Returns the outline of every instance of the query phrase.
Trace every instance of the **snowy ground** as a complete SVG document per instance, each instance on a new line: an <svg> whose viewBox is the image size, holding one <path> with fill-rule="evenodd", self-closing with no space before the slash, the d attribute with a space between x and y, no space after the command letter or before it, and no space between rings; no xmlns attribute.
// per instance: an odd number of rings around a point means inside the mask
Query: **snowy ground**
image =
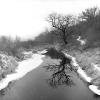
<svg viewBox="0 0 100 100"><path fill-rule="evenodd" d="M70 57L72 60L72 64L78 68L77 73L88 82L91 82L92 80L92 78L87 75L85 71L84 72L78 64L75 57L72 56L66 53L65 55L68 57ZM94 85L89 85L89 89L93 92L98 95L100 95L100 89L99 91L98 86ZM93 64L94 69L98 69L96 70L100 71L100 68L95 64Z"/></svg>
<svg viewBox="0 0 100 100"><path fill-rule="evenodd" d="M41 55L41 54L46 52L46 50L41 51L43 52L37 52L37 54L33 54L31 58L28 59L21 62L19 62L19 65L15 72L17 72L12 74L6 75L8 76L1 81L0 82L0 90L1 90L8 86L9 82L16 80L18 80L24 76L29 72L36 68L37 67L43 62L42 58L46 56L45 55ZM65 54L66 56L71 58L72 60L72 64L78 68L77 73L79 73L80 76L84 78L87 82L91 82L92 78L87 75L81 68L78 64L75 58L76 57L71 56L66 53ZM98 86L92 85L89 86L90 90L99 95L100 95L100 89L99 91ZM93 66L96 67L97 70L97 66Z"/></svg>
<svg viewBox="0 0 100 100"><path fill-rule="evenodd" d="M33 57L27 60L25 60L21 62L19 62L19 65L15 72L15 73L7 75L7 77L0 81L0 90L1 90L8 86L9 82L16 80L18 80L24 76L29 72L36 68L37 67L43 62L42 57L43 59L44 55L37 54L33 54L32 56Z"/></svg>

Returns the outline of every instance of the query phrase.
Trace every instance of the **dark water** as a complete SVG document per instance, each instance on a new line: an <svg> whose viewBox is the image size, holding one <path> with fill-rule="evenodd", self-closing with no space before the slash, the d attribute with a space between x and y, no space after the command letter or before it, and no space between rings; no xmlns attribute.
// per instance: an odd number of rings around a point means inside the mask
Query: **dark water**
<svg viewBox="0 0 100 100"><path fill-rule="evenodd" d="M93 100L100 99L100 98L99 98L95 96L94 95L88 88L86 83L85 83L76 76L78 75L72 74L73 75L72 80L74 81L75 85L70 86L64 85L63 84L58 86L59 87L54 88L49 85L47 81L47 80L51 78L52 74L52 72L47 72L45 68L42 67L45 65L49 62L49 63L53 63L53 61L56 62L57 61L51 60L51 59L47 57L48 58L44 59L44 63L39 67L29 73L21 79L20 80L13 83L9 88L5 90L5 92L1 95L0 100Z"/></svg>
<svg viewBox="0 0 100 100"><path fill-rule="evenodd" d="M56 63L56 65L59 65L59 61L61 61L57 58L60 58L57 56L56 58L59 60L52 59L49 57L44 58L43 60L44 60L43 64L34 70L30 72L21 79L17 81L12 83L6 88L0 92L0 100L95 100L100 99L98 96L93 94L88 88L88 84L86 83L77 76L74 72L70 71L69 72L69 73L64 70L56 72L58 71L55 70L58 70L58 66L57 68L54 66L50 66L50 64L53 65L53 63ZM63 56L61 53L61 58L62 60ZM52 57L55 58L53 53ZM61 70L60 66L59 69L60 70ZM64 73L68 73L67 75ZM53 73L57 73L58 74L55 74ZM49 68L48 66L49 63ZM60 64L62 64L61 62Z"/></svg>

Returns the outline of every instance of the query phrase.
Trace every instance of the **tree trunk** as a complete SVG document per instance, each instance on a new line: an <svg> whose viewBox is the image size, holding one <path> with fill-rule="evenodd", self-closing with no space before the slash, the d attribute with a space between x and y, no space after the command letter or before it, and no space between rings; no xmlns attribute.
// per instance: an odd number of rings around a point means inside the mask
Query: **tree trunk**
<svg viewBox="0 0 100 100"><path fill-rule="evenodd" d="M63 40L65 44L68 44L68 42L67 42L65 34L63 36Z"/></svg>
<svg viewBox="0 0 100 100"><path fill-rule="evenodd" d="M67 44L69 43L65 40L67 39L64 39L64 43Z"/></svg>
<svg viewBox="0 0 100 100"><path fill-rule="evenodd" d="M65 44L68 44L68 41L66 39L66 31L65 30L61 31L63 32L63 40Z"/></svg>

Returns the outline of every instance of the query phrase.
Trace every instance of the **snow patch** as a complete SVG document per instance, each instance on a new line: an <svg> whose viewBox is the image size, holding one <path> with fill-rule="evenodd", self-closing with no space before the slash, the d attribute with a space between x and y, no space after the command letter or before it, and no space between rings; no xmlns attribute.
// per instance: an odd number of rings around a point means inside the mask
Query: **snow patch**
<svg viewBox="0 0 100 100"><path fill-rule="evenodd" d="M98 64L96 64L92 63L92 65L95 67L93 68L97 70L100 71L100 67L99 69Z"/></svg>
<svg viewBox="0 0 100 100"><path fill-rule="evenodd" d="M79 41L81 45L85 45L86 44L86 40L84 40L86 39L82 40L80 35L77 39L77 41Z"/></svg>
<svg viewBox="0 0 100 100"><path fill-rule="evenodd" d="M92 78L88 77L86 73L79 67L77 71L87 82L91 82Z"/></svg>
<svg viewBox="0 0 100 100"><path fill-rule="evenodd" d="M39 54L43 54L47 53L47 49L46 49L42 51L38 51L37 53Z"/></svg>
<svg viewBox="0 0 100 100"><path fill-rule="evenodd" d="M100 89L99 91L98 86L92 85L90 85L89 88L90 90L98 95L100 95Z"/></svg>

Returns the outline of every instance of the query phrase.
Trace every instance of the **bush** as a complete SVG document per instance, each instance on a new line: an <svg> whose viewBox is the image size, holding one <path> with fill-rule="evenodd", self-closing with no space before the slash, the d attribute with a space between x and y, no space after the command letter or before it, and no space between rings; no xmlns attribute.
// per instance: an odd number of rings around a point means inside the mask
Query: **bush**
<svg viewBox="0 0 100 100"><path fill-rule="evenodd" d="M4 78L6 75L11 73L15 71L15 69L18 65L17 60L16 62L15 58L12 57L7 55L2 52L2 54L0 51L0 79Z"/></svg>

